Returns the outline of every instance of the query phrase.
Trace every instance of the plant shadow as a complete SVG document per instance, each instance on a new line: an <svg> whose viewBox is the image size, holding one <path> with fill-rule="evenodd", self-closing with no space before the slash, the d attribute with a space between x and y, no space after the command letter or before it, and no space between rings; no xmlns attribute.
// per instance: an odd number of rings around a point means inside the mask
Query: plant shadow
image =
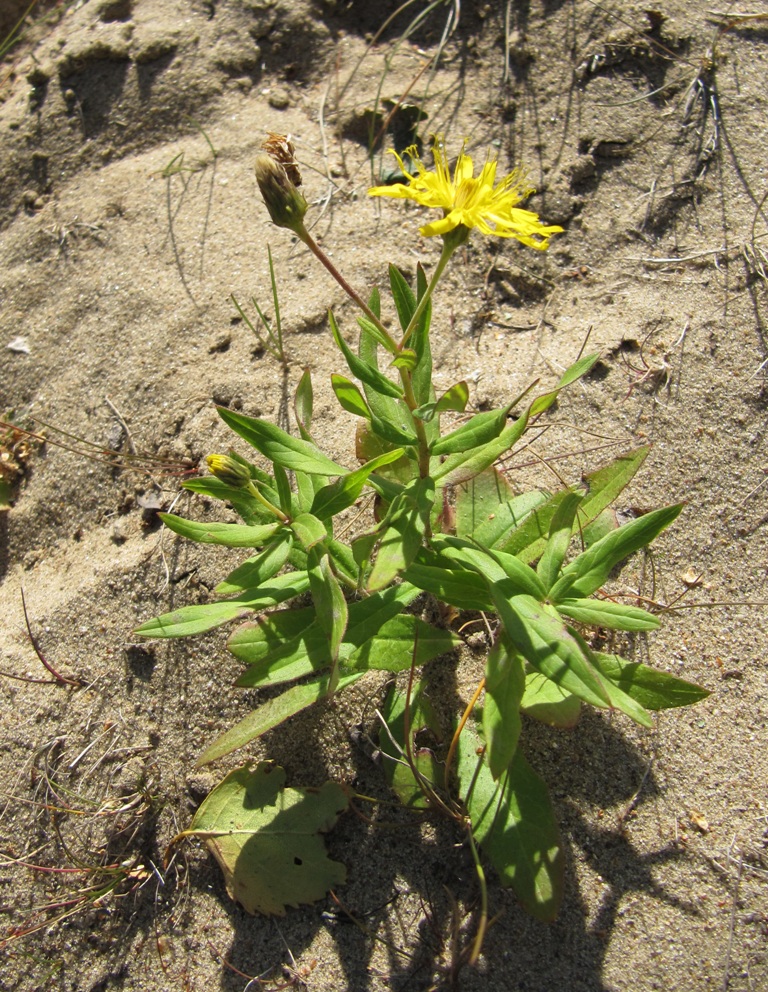
<svg viewBox="0 0 768 992"><path fill-rule="evenodd" d="M280 975L280 967L310 966L301 955L330 940L344 977L315 973L315 980L362 992L386 987L407 992L439 988L507 990L512 968L518 988L536 992L556 988L604 991L603 966L626 897L638 893L690 915L698 910L655 879L655 869L686 855L674 844L655 850L637 850L620 815L600 825L602 810L622 805L635 814L660 792L650 763L624 732L622 723L587 709L576 733L557 731L526 720L522 746L531 764L550 786L562 831L566 866L564 903L555 923L545 923L529 917L486 865L491 922L477 967L464 967L479 920L480 894L474 865L462 832L454 822L433 813L420 814L388 804L392 799L381 766L372 757L358 728L348 729L355 791L380 803L378 807L357 799L326 840L330 857L347 865L347 883L316 906L294 911L271 923L248 915L226 897L220 878L215 886L229 915L233 933L221 979L222 990L242 989L242 975ZM269 754L289 769L288 781L317 770L327 713L308 714L302 725L270 735ZM597 899L580 889L584 869L599 875L603 885ZM458 689L450 665L441 664L441 702Z"/></svg>

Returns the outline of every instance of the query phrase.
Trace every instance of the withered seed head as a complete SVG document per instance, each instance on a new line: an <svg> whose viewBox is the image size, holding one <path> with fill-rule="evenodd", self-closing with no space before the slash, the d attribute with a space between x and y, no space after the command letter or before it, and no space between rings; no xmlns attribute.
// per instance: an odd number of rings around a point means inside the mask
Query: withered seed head
<svg viewBox="0 0 768 992"><path fill-rule="evenodd" d="M308 204L296 187L287 170L285 164L272 154L264 152L258 155L255 164L255 173L260 190L272 220L278 226L290 229L300 236L304 231L303 218L308 208ZM292 170L299 173L294 164Z"/></svg>
<svg viewBox="0 0 768 992"><path fill-rule="evenodd" d="M295 187L302 187L302 178L295 157L295 149L289 135L284 135L268 132L268 136L262 144L262 149L285 168L286 174Z"/></svg>

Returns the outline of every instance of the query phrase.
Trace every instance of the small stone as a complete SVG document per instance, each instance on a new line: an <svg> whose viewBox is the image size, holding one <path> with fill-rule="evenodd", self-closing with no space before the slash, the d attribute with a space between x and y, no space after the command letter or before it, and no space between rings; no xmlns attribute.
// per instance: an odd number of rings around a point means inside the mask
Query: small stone
<svg viewBox="0 0 768 992"><path fill-rule="evenodd" d="M287 90L281 87L277 87L270 91L268 99L269 105L275 109L287 109L290 105L290 98Z"/></svg>

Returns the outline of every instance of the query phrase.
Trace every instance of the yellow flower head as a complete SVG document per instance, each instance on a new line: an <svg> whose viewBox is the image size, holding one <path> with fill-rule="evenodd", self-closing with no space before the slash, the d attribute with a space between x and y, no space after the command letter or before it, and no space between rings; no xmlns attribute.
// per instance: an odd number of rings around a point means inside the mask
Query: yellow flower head
<svg viewBox="0 0 768 992"><path fill-rule="evenodd" d="M562 232L563 227L542 225L537 214L516 206L536 191L525 181L525 176L519 169L509 173L494 187L497 165L496 160L488 160L475 178L472 159L462 149L451 177L441 135L436 135L433 143L434 172L426 170L415 145L407 149L402 157L393 150L401 170L410 182L369 188L368 195L410 199L425 207L443 209L443 218L420 228L422 236L445 235L461 226L468 230L477 227L483 234L514 238L533 248L543 250L548 247L551 235ZM410 157L417 174L412 175L404 165L404 157Z"/></svg>

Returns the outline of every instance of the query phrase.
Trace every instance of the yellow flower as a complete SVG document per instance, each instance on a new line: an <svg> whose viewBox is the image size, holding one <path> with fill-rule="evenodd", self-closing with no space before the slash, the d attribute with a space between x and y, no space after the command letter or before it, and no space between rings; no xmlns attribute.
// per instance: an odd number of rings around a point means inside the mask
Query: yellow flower
<svg viewBox="0 0 768 992"><path fill-rule="evenodd" d="M443 218L420 228L420 233L425 236L445 235L457 228L478 228L483 234L514 238L531 247L541 250L548 248L550 236L563 231L562 227L542 225L537 214L516 206L536 191L528 185L522 172L516 170L507 175L494 187L497 165L496 160L488 160L475 178L472 159L462 149L451 177L441 135L434 138L433 152L435 172L428 171L420 159L415 145L407 149L402 157L393 150L401 170L410 182L369 188L368 195L410 199L425 207L443 209ZM413 176L406 168L402 159L408 156L417 172Z"/></svg>

